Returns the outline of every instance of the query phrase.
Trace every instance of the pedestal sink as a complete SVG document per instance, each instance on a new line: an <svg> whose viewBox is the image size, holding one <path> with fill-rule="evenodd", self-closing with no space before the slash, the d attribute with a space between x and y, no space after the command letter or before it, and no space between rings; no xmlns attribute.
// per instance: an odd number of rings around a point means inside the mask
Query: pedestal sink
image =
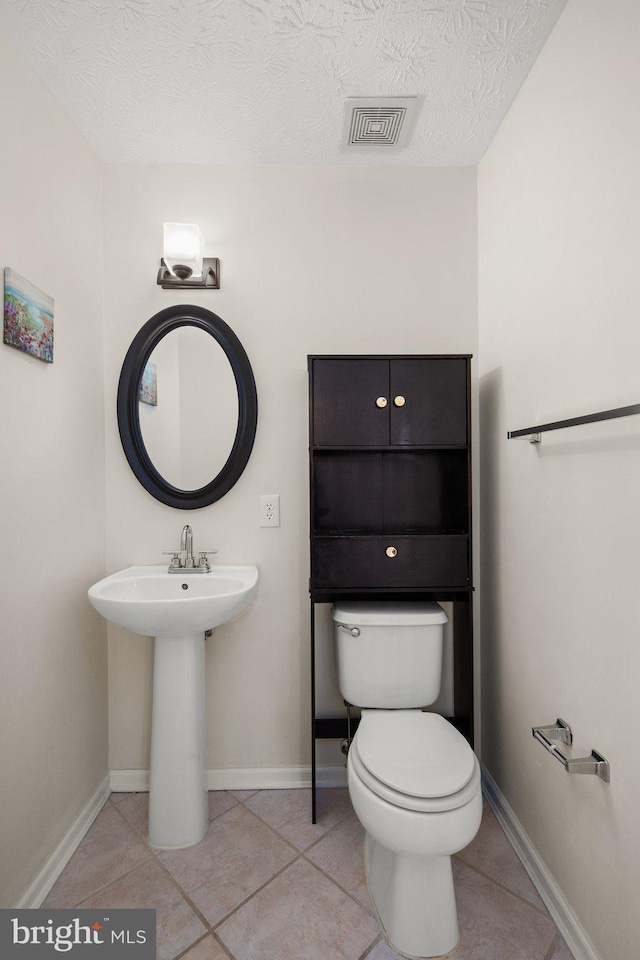
<svg viewBox="0 0 640 960"><path fill-rule="evenodd" d="M243 611L257 597L258 571L254 565L214 565L210 572L197 575L168 573L166 566L148 565L129 567L102 580L88 590L89 600L97 611L109 621L142 635L154 637L154 661L148 839L153 846L165 849L190 846L203 839L208 823L208 807L206 773L206 721L204 632L228 621Z"/></svg>

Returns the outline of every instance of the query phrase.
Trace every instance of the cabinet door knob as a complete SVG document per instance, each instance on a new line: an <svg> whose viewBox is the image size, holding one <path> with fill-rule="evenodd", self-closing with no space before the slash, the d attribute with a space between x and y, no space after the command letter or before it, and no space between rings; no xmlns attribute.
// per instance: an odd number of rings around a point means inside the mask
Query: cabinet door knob
<svg viewBox="0 0 640 960"><path fill-rule="evenodd" d="M388 546L386 549L386 554L389 558L393 558L397 556L398 551L396 547L394 546Z"/></svg>
<svg viewBox="0 0 640 960"><path fill-rule="evenodd" d="M378 397L376 400L376 406L379 408L384 408L386 407L388 402L386 397Z"/></svg>
<svg viewBox="0 0 640 960"><path fill-rule="evenodd" d="M399 395L394 398L394 404L396 407L400 407L404 406L406 401L404 396Z"/></svg>

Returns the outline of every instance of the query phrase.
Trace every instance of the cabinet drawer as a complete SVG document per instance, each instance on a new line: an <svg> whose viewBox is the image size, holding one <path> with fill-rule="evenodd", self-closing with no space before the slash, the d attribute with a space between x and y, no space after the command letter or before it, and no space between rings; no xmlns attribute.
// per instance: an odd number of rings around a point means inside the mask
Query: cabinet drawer
<svg viewBox="0 0 640 960"><path fill-rule="evenodd" d="M420 588L466 588L469 584L468 537L462 535L411 536L389 536L348 537L329 537L315 538L312 544L312 584L317 589L331 588L346 589ZM386 550L391 547L397 551L395 556L389 557Z"/></svg>

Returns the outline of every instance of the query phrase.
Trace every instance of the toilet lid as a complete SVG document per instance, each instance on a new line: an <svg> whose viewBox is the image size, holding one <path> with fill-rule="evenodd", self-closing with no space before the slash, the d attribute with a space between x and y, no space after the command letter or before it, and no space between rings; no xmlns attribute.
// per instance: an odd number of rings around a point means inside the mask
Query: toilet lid
<svg viewBox="0 0 640 960"><path fill-rule="evenodd" d="M360 761L373 777L399 793L414 797L428 798L445 797L460 791L471 779L475 768L475 756L467 741L451 724L438 714L426 713L416 710L364 710L357 732L357 750Z"/></svg>

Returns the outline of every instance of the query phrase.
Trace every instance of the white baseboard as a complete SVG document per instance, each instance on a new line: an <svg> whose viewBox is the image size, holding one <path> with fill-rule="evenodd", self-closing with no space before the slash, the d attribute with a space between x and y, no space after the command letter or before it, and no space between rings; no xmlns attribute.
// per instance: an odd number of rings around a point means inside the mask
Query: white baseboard
<svg viewBox="0 0 640 960"><path fill-rule="evenodd" d="M212 790L246 790L308 788L311 786L311 769L306 766L292 766L290 767L243 768L216 769L207 771L207 789ZM110 787L113 792L144 792L149 790L149 770L112 770L110 776ZM319 787L347 787L346 767L341 765L327 766L316 767L316 782Z"/></svg>
<svg viewBox="0 0 640 960"><path fill-rule="evenodd" d="M540 857L499 788L489 773L482 767L483 791L487 800L539 894L565 941L575 960L601 960L576 916L569 906L555 880Z"/></svg>
<svg viewBox="0 0 640 960"><path fill-rule="evenodd" d="M16 908L36 908L40 906L67 864L111 793L108 775L100 784L64 837L27 890L16 904Z"/></svg>

